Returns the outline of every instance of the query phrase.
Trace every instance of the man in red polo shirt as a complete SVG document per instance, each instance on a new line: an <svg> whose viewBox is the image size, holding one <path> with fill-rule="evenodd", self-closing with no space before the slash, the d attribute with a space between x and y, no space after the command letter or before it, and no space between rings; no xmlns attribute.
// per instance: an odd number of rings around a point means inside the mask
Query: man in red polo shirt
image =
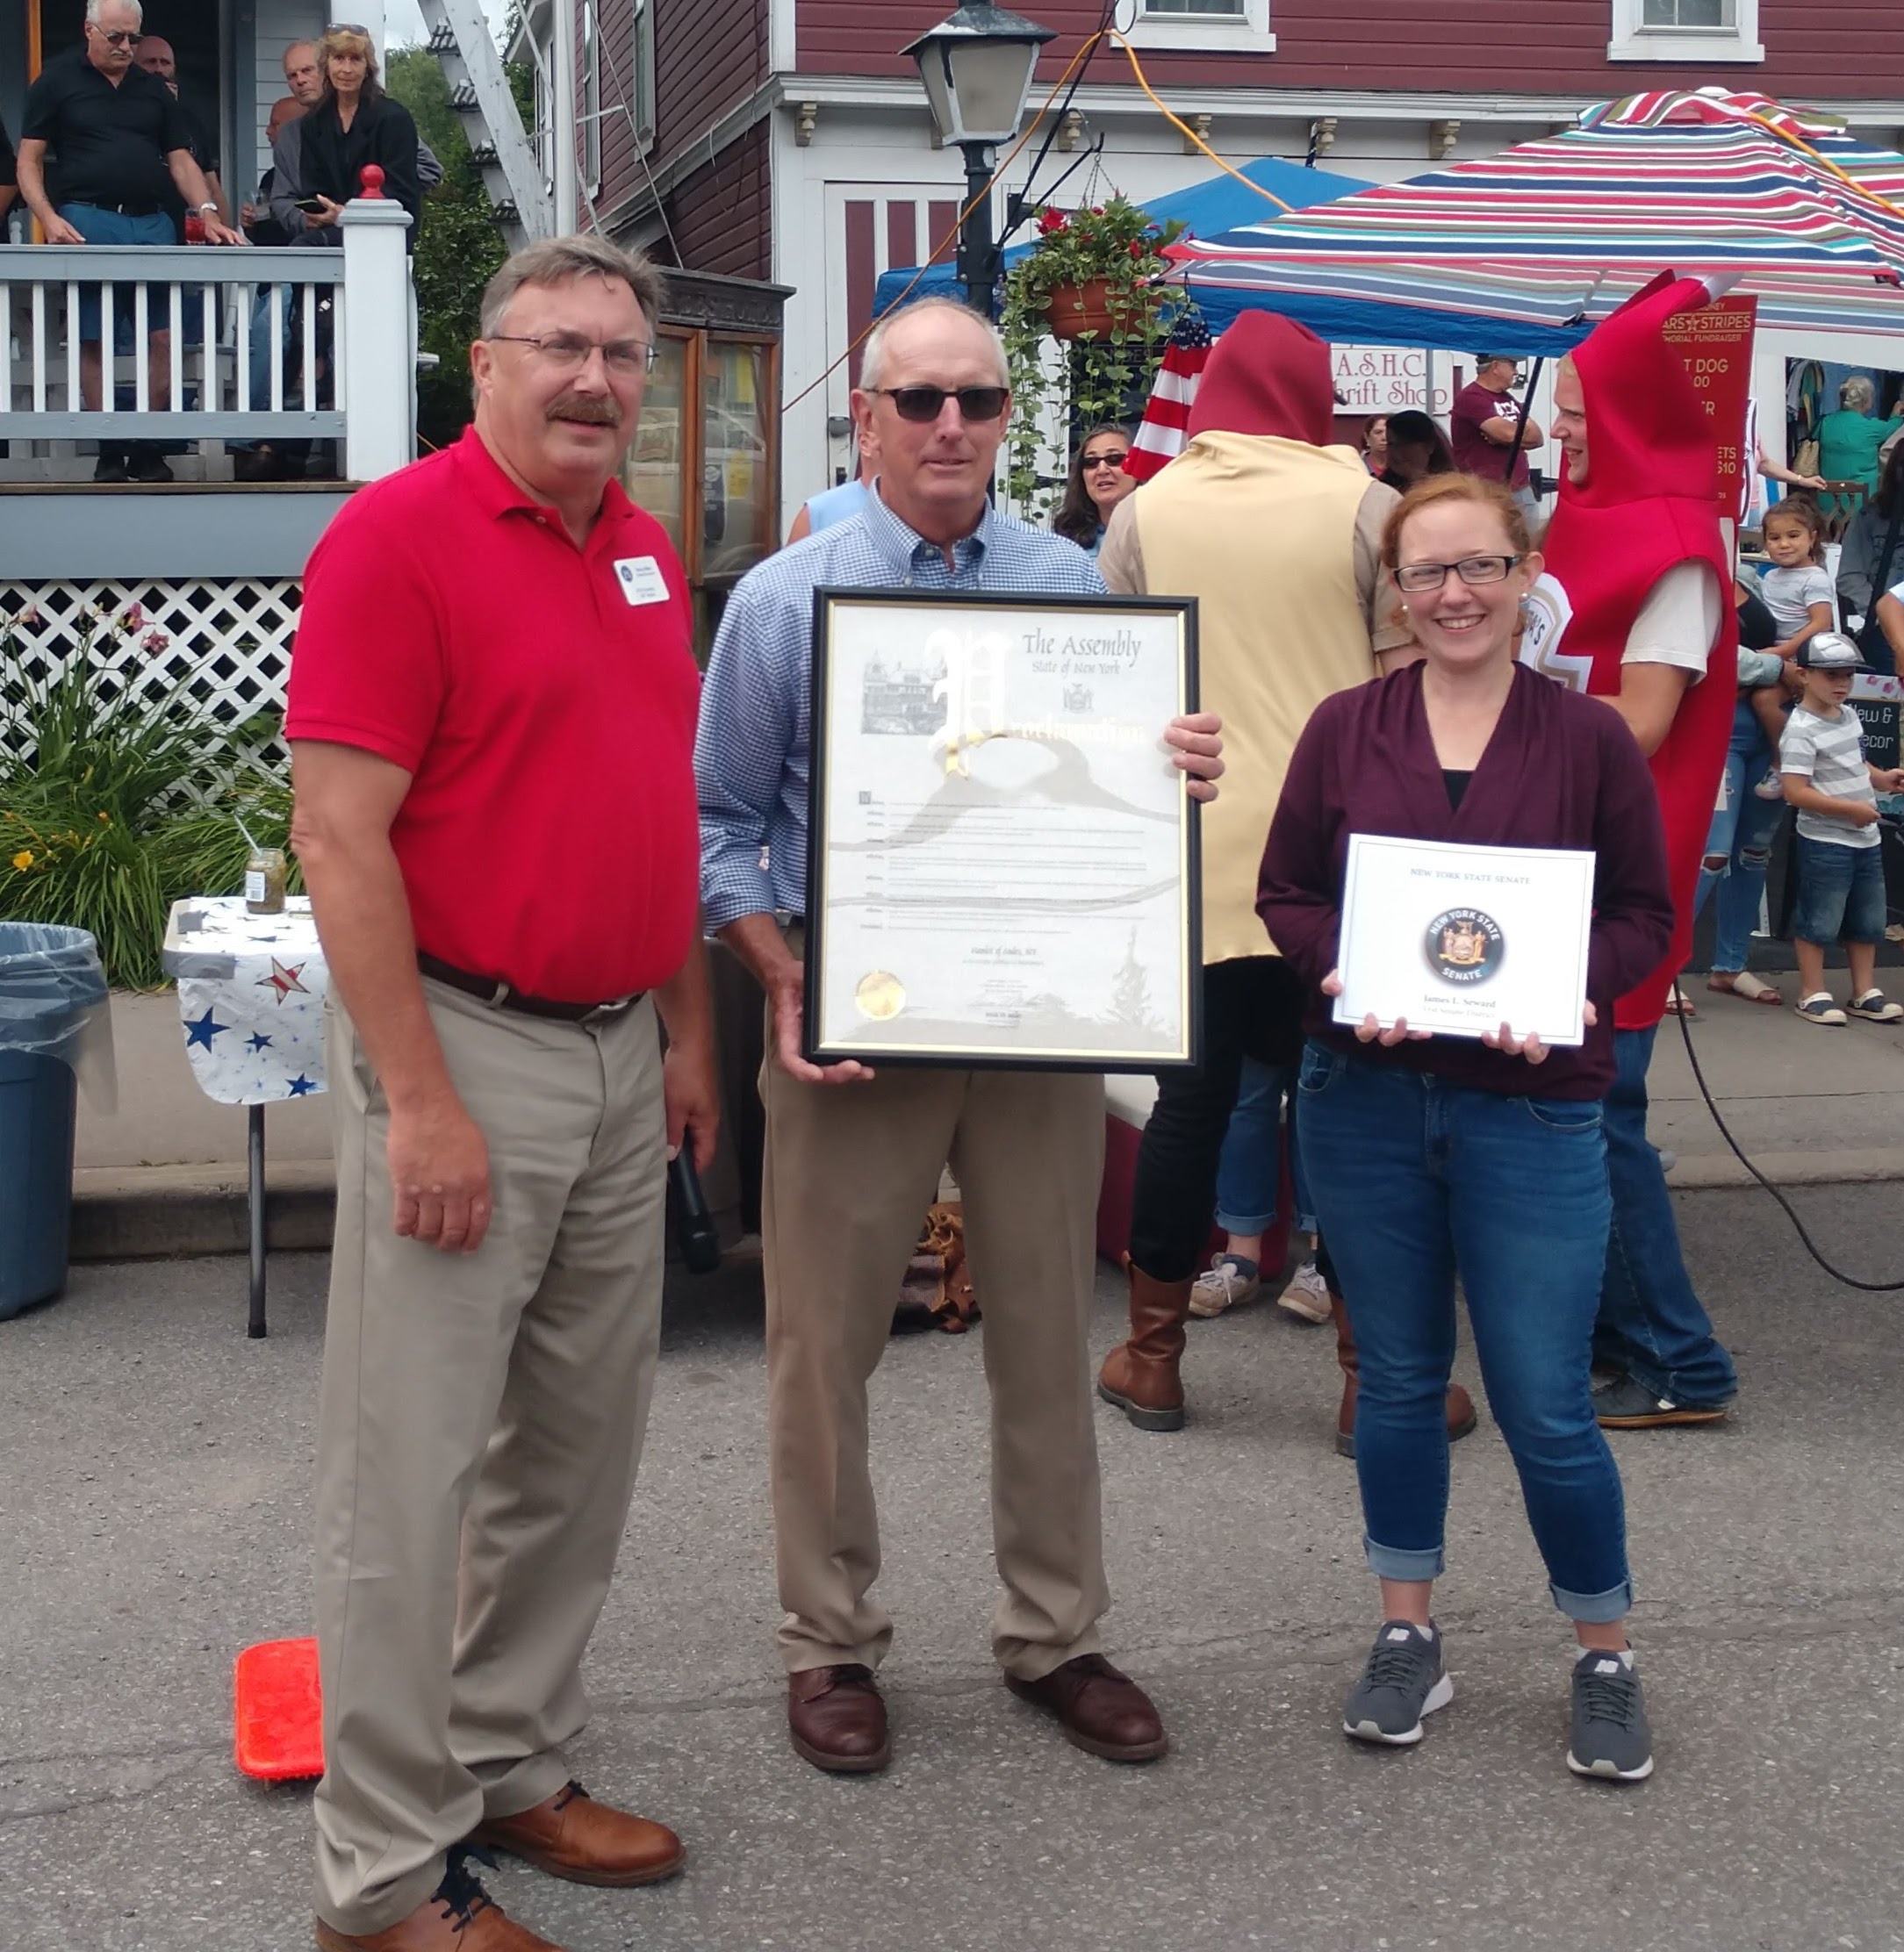
<svg viewBox="0 0 1904 1952"><path fill-rule="evenodd" d="M715 1094L698 908L698 832L692 752L699 690L683 573L662 529L614 479L636 427L661 290L649 264L594 239L566 238L517 253L489 284L472 358L477 421L460 444L362 491L332 525L310 562L289 692L299 852L330 969L339 1194L319 1432L317 1602L327 1772L318 1791L317 1943L331 1952L547 1952L549 1942L503 1916L464 1866L462 1846L500 1848L578 1883L634 1885L672 1875L683 1855L672 1831L587 1798L564 1756L587 1715L578 1669L607 1587L631 1493L657 1349L666 1157L690 1139L702 1165L713 1150Z"/></svg>

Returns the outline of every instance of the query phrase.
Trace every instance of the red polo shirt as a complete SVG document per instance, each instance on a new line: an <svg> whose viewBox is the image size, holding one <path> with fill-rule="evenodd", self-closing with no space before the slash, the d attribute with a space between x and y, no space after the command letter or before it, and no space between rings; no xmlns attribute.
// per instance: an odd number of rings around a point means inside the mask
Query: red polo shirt
<svg viewBox="0 0 1904 1952"><path fill-rule="evenodd" d="M507 478L471 428L459 444L363 489L335 518L309 561L290 678L286 736L361 747L413 775L391 832L420 949L456 965L553 1000L589 1002L659 986L682 966L697 922L698 828L692 756L699 692L685 578L665 531L611 482L586 548Z"/></svg>

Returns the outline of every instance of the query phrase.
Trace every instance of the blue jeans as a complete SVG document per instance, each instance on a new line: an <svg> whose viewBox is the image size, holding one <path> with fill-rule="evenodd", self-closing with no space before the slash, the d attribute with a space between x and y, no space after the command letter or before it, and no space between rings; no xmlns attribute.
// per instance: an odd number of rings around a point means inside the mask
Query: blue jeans
<svg viewBox="0 0 1904 1952"><path fill-rule="evenodd" d="M1621 1370L1656 1396L1694 1405L1715 1408L1732 1400L1738 1383L1731 1357L1717 1339L1685 1267L1670 1199L1658 1153L1647 1140L1647 1079L1656 1034L1652 1028L1615 1031L1616 1080L1605 1102L1606 1159L1613 1198L1613 1217L1594 1339L1596 1359Z"/></svg>
<svg viewBox="0 0 1904 1952"><path fill-rule="evenodd" d="M1876 944L1885 940L1886 900L1882 845L1853 846L1811 838L1802 834L1796 836L1796 858L1800 874L1800 896L1792 927L1794 938L1815 945L1829 945L1841 940L1857 944Z"/></svg>
<svg viewBox="0 0 1904 1952"><path fill-rule="evenodd" d="M271 323L274 286L266 283L255 289L251 311L248 362L250 409L255 412L270 412ZM281 288L279 335L283 355L284 403L287 409L293 408L302 398L293 383L291 354L297 288L288 284ZM231 450L249 450L262 444L255 441L234 439L226 443Z"/></svg>
<svg viewBox="0 0 1904 1952"><path fill-rule="evenodd" d="M1694 915L1700 913L1715 886L1718 889L1713 969L1735 973L1747 969L1751 935L1759 919L1772 842L1786 810L1783 800L1761 800L1752 790L1774 763L1771 747L1750 704L1742 697L1735 705L1734 726L1721 786L1721 795L1706 843L1705 860L1722 859L1724 865L1715 870L1702 863L1695 901Z"/></svg>
<svg viewBox="0 0 1904 1952"><path fill-rule="evenodd" d="M1455 1351L1455 1277L1465 1294L1488 1400L1516 1463L1527 1514L1558 1609L1576 1621L1617 1621L1631 1606L1621 1481L1595 1416L1591 1392L1591 1337L1610 1211L1601 1108L1597 1102L1502 1096L1310 1044L1298 1080L1298 1118L1318 1211L1360 1349L1360 1383L1354 1432L1369 1568L1382 1579L1426 1581L1442 1572L1449 1475L1445 1394Z"/></svg>
<svg viewBox="0 0 1904 1952"><path fill-rule="evenodd" d="M176 247L176 239L170 217L162 212L132 216L84 204L68 203L58 205L58 214L80 231L88 244L101 245ZM114 351L130 351L134 327L137 283L116 284L113 293ZM85 283L79 287L79 336L82 343L96 343L103 338L101 284ZM147 283L147 334L170 331L170 291L168 285ZM181 327L187 341L198 335L203 293L189 290L181 292ZM179 276L187 276L190 268L181 254Z"/></svg>
<svg viewBox="0 0 1904 1952"><path fill-rule="evenodd" d="M1246 1237L1263 1234L1275 1223L1280 1209L1283 1099L1290 1078L1289 1066L1269 1065L1246 1056L1237 1102L1225 1137L1218 1168L1216 1225L1225 1232ZM1292 1116L1289 1130L1290 1173L1296 1209L1292 1224L1297 1231L1312 1235L1317 1230L1307 1191Z"/></svg>

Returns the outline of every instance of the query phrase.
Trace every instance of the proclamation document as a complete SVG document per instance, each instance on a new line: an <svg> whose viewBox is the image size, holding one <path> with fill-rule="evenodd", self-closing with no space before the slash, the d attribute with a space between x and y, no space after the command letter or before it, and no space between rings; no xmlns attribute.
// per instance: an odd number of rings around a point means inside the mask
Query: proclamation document
<svg viewBox="0 0 1904 1952"><path fill-rule="evenodd" d="M1170 719L1196 709L1195 600L819 590L815 599L805 1041L808 1059L1153 1072L1197 1062L1201 963L1196 807L1161 736Z"/></svg>
<svg viewBox="0 0 1904 1952"><path fill-rule="evenodd" d="M1337 967L1344 987L1333 1011L1335 1023L1354 1027L1371 1013L1385 1029L1403 1018L1411 1029L1476 1038L1506 1022L1518 1037L1533 1032L1551 1047L1582 1044L1595 860L1593 852L1436 843L1356 834L1348 840Z"/></svg>

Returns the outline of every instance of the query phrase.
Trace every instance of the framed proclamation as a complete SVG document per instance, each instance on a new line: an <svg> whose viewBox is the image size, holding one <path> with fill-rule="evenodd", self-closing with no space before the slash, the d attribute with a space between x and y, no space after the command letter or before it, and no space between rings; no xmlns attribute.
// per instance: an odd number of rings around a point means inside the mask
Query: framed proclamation
<svg viewBox="0 0 1904 1952"><path fill-rule="evenodd" d="M1170 719L1197 708L1195 599L1083 598L821 589L815 598L804 1047L810 1060L1152 1072L1196 1064L1199 1055L1201 951L1197 807L1161 736Z"/></svg>

